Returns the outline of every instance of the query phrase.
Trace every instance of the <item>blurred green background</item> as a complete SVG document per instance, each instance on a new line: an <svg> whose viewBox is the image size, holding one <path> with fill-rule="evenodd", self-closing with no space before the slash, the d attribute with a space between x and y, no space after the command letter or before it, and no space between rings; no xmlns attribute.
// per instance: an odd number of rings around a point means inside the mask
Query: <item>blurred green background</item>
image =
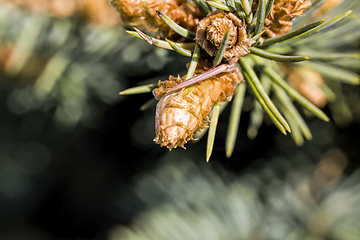
<svg viewBox="0 0 360 240"><path fill-rule="evenodd" d="M187 59L169 51L153 47L126 34L119 21L118 15L105 0L72 1L68 0L4 1L0 2L0 226L0 239L357 239L360 234L360 187L359 162L360 124L355 114L352 121L339 127L332 122L326 123L314 118L307 119L314 138L298 148L289 136L283 136L271 125L263 125L256 139L251 140L246 137L250 112L245 112L242 118L235 151L230 159L225 158L224 147L229 111L229 106L220 117L213 155L209 163L205 163L206 141L202 140L196 144L188 144L187 150L176 149L171 152L154 144L154 107L143 112L138 109L153 95L119 96L119 91L146 81L164 80L170 75L184 74ZM351 86L350 90L359 96L359 86ZM325 108L325 112L332 116L329 109Z"/></svg>

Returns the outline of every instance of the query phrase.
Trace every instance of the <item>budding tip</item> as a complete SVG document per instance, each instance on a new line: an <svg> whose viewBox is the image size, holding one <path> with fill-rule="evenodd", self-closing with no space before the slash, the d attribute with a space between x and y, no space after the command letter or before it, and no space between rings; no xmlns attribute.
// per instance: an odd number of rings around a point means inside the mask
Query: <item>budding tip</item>
<svg viewBox="0 0 360 240"><path fill-rule="evenodd" d="M154 89L151 91L153 95L156 100L159 100L155 98L158 96L157 95L155 89Z"/></svg>
<svg viewBox="0 0 360 240"><path fill-rule="evenodd" d="M162 11L156 10L157 15L160 17L163 15Z"/></svg>

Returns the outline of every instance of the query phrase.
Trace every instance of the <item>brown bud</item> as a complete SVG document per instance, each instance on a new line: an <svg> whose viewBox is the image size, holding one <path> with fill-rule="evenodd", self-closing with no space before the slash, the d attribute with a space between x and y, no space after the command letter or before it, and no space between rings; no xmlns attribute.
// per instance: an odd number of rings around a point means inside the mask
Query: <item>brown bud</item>
<svg viewBox="0 0 360 240"><path fill-rule="evenodd" d="M295 17L300 16L304 16L303 11L311 6L311 0L275 0L269 14L265 20L265 32L263 37L267 38L271 38L290 32L292 25L292 21ZM260 0L256 0L253 6L257 6L259 1ZM253 7L253 11L256 10L256 7Z"/></svg>
<svg viewBox="0 0 360 240"><path fill-rule="evenodd" d="M166 146L170 150L179 146L185 148L184 145L187 141L191 140L195 131L202 131L206 125L208 119L208 115L211 111L215 103L219 103L231 100L237 84L244 79L236 66L232 72L221 73L213 77L176 91L167 92L165 91L185 79L185 75L182 79L180 77L176 78L171 76L169 80L159 83L159 88L154 90L154 94L156 98L160 98L156 108L155 126L156 130L156 136L154 141L162 146ZM208 60L200 60L195 73L197 75L211 69L212 65Z"/></svg>
<svg viewBox="0 0 360 240"><path fill-rule="evenodd" d="M313 10L312 17L313 18L318 18L325 14L326 13L340 4L345 0L328 0L325 2L314 11Z"/></svg>
<svg viewBox="0 0 360 240"><path fill-rule="evenodd" d="M51 1L47 0L30 0L32 1L26 0L2 0L5 2L27 8L29 11L43 14L55 17L63 18L64 17L68 17L74 14L78 11L82 4L78 1L70 0L55 0Z"/></svg>
<svg viewBox="0 0 360 240"><path fill-rule="evenodd" d="M81 12L85 18L86 19L91 22L96 24L113 25L118 24L120 20L118 16L118 15L108 3L108 1L98 0L88 0L80 2L82 3L82 7ZM58 5L60 4L62 3L58 3ZM62 2L64 1L59 1Z"/></svg>
<svg viewBox="0 0 360 240"><path fill-rule="evenodd" d="M110 2L119 13L124 25L131 27L135 27L143 31L157 33L158 37L175 38L172 36L179 37L174 31L157 16L156 11L158 10L163 12L175 22L188 30L195 31L197 25L200 17L200 12L193 3L187 3L186 0L112 0Z"/></svg>
<svg viewBox="0 0 360 240"><path fill-rule="evenodd" d="M114 25L120 21L118 16L109 5L107 1L103 0L1 0L6 2L26 8L30 11L39 13L53 17L60 18L66 18L74 15L79 16L84 20L95 24Z"/></svg>
<svg viewBox="0 0 360 240"><path fill-rule="evenodd" d="M322 109L326 105L327 101L326 96L324 92L321 87L324 83L322 76L317 72L313 70L304 67L296 68L292 68L288 67L287 70L289 75L288 78L290 85L311 102Z"/></svg>
<svg viewBox="0 0 360 240"><path fill-rule="evenodd" d="M250 47L255 41L247 38L246 27L238 17L231 13L227 13L221 10L216 11L211 13L206 17L200 21L196 31L196 40L201 47L205 49L207 53L211 56L215 56L222 41L227 30L230 29L230 36L228 44L224 56L228 60L234 57L242 57L246 55L250 52L249 49Z"/></svg>

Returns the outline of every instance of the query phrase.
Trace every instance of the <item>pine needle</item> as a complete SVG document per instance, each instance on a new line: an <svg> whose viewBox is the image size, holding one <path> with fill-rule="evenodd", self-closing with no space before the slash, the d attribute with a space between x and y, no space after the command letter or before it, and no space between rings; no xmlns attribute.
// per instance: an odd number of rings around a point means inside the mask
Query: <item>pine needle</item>
<svg viewBox="0 0 360 240"><path fill-rule="evenodd" d="M234 148L236 140L239 125L240 121L241 113L244 99L246 90L246 84L244 83L240 83L237 88L234 99L232 105L229 124L227 134L225 147L226 155L228 158L232 155Z"/></svg>
<svg viewBox="0 0 360 240"><path fill-rule="evenodd" d="M195 33L186 29L182 27L177 24L164 13L162 11L158 11L158 9L156 12L159 17L172 29L177 33L182 36L192 40L195 38Z"/></svg>
<svg viewBox="0 0 360 240"><path fill-rule="evenodd" d="M206 159L207 163L210 159L213 149L214 141L216 133L217 123L218 125L218 120L220 113L220 105L222 104L216 103L213 108L209 130L207 142L206 157Z"/></svg>

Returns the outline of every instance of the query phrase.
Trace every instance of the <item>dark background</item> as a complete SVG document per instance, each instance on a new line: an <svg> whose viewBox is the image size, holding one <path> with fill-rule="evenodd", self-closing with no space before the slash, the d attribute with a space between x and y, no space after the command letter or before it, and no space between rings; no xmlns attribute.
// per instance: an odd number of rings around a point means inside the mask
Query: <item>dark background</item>
<svg viewBox="0 0 360 240"><path fill-rule="evenodd" d="M63 73L64 77L57 82L50 97L45 100L36 100L31 94L34 84L47 63L59 49L45 36L52 30L51 26L62 19L47 16L41 21L46 21L30 59L16 76L10 76L4 69L7 50L19 37L25 20L39 16L27 9L14 7L8 17L1 16L2 21L7 18L7 30L1 33L2 58L0 94L0 239L105 239L110 229L117 224L129 225L142 212L152 207L140 200L134 192L134 182L145 174L154 170L160 165L160 158L176 158L183 155L201 167L205 160L206 138L195 144L187 144L187 150L175 149L169 155L167 149L161 148L151 141L154 137L154 108L139 112L141 105L152 97L151 93L129 96L118 96L119 91L148 79L165 79L168 74L180 74L184 71L187 60L173 53L156 50L137 39L129 38L119 26L110 26L119 34L109 39L118 43L103 53L104 46L93 52L86 51L87 37L93 34L95 39L99 38L108 26L95 27L82 17L70 16L72 28L68 39L62 47L71 45L76 38L75 47L70 50L65 50L71 65L76 63L88 74L82 87L88 89L88 95L83 106L88 113L75 120L67 121L67 115L57 115L57 107L67 101L65 97L55 91L67 77L67 72ZM281 157L290 161L297 157L305 155L313 165L317 164L323 155L331 149L340 149L347 157L349 162L344 175L349 175L359 167L360 124L356 120L344 127L335 126L334 121L326 123L314 118L306 119L314 138L300 147L296 146L290 136L282 136L274 126L263 124L258 135L254 140L247 139L246 135L250 112L245 112L242 117L235 151L231 158L226 158L224 149L227 125L230 107L221 114L213 155L208 165L215 170L220 168L230 175L239 177L251 165L262 164L273 157ZM129 60L129 46L138 51L130 54L135 59ZM94 75L91 71L96 65L100 70L98 75ZM332 112L326 107L324 111L332 118ZM35 106L29 107L27 103L35 100ZM359 87L354 85L354 91L359 91ZM98 80L99 85L93 85Z"/></svg>

